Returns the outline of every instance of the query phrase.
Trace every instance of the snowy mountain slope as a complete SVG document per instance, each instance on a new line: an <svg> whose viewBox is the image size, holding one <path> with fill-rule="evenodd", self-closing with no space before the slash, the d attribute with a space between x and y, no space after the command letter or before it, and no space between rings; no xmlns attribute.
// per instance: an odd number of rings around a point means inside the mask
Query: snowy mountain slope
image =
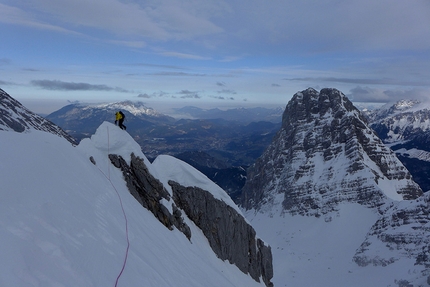
<svg viewBox="0 0 430 287"><path fill-rule="evenodd" d="M376 122L402 113L409 112L414 112L430 106L430 103L424 104L417 100L401 100L394 103L388 103L379 108L372 110L367 110L363 113L368 117L370 122Z"/></svg>
<svg viewBox="0 0 430 287"><path fill-rule="evenodd" d="M266 151L249 171L242 198L244 214L273 250L274 272L273 283L277 286L425 286L430 283L429 263L430 253L428 246L430 238L428 227L430 219L430 208L428 201L403 165L367 125L366 121L360 113L342 93L333 89L324 89L319 92L309 89L293 96L284 113L282 128Z"/></svg>
<svg viewBox="0 0 430 287"><path fill-rule="evenodd" d="M26 133L0 131L0 162L0 176L2 198L0 209L0 256L0 286L114 286L123 265L127 248L126 228L128 229L129 251L124 271L118 281L118 286L264 286L243 273L235 266L220 260L213 252L201 230L185 217L192 234L191 241L177 229L169 230L131 196L121 172L108 162L108 153L116 153L129 160L131 151L143 157L138 146L127 134L110 123L100 127L99 134L75 147L60 137L36 130ZM125 212L125 218L121 208L121 201ZM88 160L91 155L95 164Z"/></svg>
<svg viewBox="0 0 430 287"><path fill-rule="evenodd" d="M364 287L430 286L429 262L417 264L413 256L399 256L397 247L393 250L377 238L371 238L366 235L380 217L376 211L355 203L340 204L338 212L330 213L331 221L326 221L322 218L287 214L278 215L250 210L244 211L245 215L254 227L258 234L262 234L265 241L272 246L274 273L273 281L274 286L281 286L300 287L304 286L323 287ZM396 258L397 260L391 264L385 266L377 265L358 266L353 260L357 250L363 242L372 243L369 247L372 256L377 255L381 258ZM421 257L429 256L428 243L427 244L427 251L422 250ZM428 239L428 231L415 238L418 240L423 237ZM402 227L398 226L399 234ZM424 242L419 247L426 246Z"/></svg>
<svg viewBox="0 0 430 287"><path fill-rule="evenodd" d="M430 194L427 193L413 201L402 201L394 204L387 209L372 227L367 235L365 240L357 251L354 257L354 261L361 266L366 266L370 264L378 266L385 266L393 263L403 258L409 258L415 260L415 265L423 265L430 266L429 248L430 246Z"/></svg>
<svg viewBox="0 0 430 287"><path fill-rule="evenodd" d="M26 108L19 102L13 98L0 88L0 130L22 132L33 130L38 130L50 132L66 139L73 144L77 144L75 140L58 126L46 119L32 112Z"/></svg>

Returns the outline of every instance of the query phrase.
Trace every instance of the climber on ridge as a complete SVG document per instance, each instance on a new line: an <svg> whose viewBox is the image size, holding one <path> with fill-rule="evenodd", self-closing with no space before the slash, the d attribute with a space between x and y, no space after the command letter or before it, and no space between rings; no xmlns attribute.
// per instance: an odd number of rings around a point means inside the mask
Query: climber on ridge
<svg viewBox="0 0 430 287"><path fill-rule="evenodd" d="M124 125L123 124L123 123L125 119L125 115L120 111L119 111L115 113L116 117L115 124L116 126L118 123L118 125L121 129L126 130L126 126Z"/></svg>

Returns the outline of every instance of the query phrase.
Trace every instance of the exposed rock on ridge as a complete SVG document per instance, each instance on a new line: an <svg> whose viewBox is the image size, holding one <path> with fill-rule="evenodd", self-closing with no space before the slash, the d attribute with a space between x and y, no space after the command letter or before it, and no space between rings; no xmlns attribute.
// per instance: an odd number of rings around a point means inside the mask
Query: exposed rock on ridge
<svg viewBox="0 0 430 287"><path fill-rule="evenodd" d="M143 159L136 157L132 152L130 165L120 156L112 154L108 155L114 166L121 169L128 188L130 192L142 206L151 211L158 220L169 229L173 229L173 225L184 234L190 240L192 235L190 228L184 221L181 210L202 230L214 252L222 260L226 260L235 265L244 273L249 273L252 278L258 282L262 278L267 287L274 285L270 281L273 275L271 248L265 245L263 241L257 238L254 230L237 211L222 201L217 199L209 192L196 187L185 187L173 181L169 181L173 191L173 202L170 195L161 182L150 173ZM166 202L171 202L173 215L166 206Z"/></svg>
<svg viewBox="0 0 430 287"><path fill-rule="evenodd" d="M185 224L181 213L173 203L172 205L173 215L161 202L162 198L168 201L170 200L170 195L161 182L152 176L149 172L144 160L136 156L132 152L130 167L127 163L121 156L110 154L109 157L114 166L121 169L129 190L130 192L142 206L151 211L158 220L169 229L172 229L174 225L179 230L184 233L187 238L191 239L191 232L189 226Z"/></svg>
<svg viewBox="0 0 430 287"><path fill-rule="evenodd" d="M172 188L174 201L201 230L208 239L210 245L219 258L223 260L227 260L231 263L236 265L239 269L245 273L249 273L252 278L259 282L260 276L267 286L273 286L270 280L273 276L272 255L270 246L266 246L262 240L257 238L255 230L245 220L238 212L224 202L214 198L212 194L197 187L185 187L173 181L168 181Z"/></svg>
<svg viewBox="0 0 430 287"><path fill-rule="evenodd" d="M32 129L48 132L64 138L76 146L76 140L59 127L48 120L32 112L23 106L21 103L14 99L0 88L0 130L12 130L16 132L23 132Z"/></svg>
<svg viewBox="0 0 430 287"><path fill-rule="evenodd" d="M245 209L258 209L279 206L286 213L320 216L336 209L339 201L356 202L371 207L381 206L388 197L397 200L418 198L422 193L418 185L412 181L411 175L395 156L393 152L387 148L369 127L363 116L341 92L335 89L324 89L318 92L312 88L295 94L287 106L283 115L282 126L271 144L253 166L249 168L247 181L244 187L241 202Z"/></svg>

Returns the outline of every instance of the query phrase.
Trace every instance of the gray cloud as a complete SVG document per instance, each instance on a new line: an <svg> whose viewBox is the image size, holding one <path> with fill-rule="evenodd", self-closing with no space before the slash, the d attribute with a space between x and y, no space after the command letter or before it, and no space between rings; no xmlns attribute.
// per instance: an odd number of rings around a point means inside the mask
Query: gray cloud
<svg viewBox="0 0 430 287"><path fill-rule="evenodd" d="M143 98L147 98L148 99L153 97L151 96L146 93L142 94L139 94L138 97Z"/></svg>
<svg viewBox="0 0 430 287"><path fill-rule="evenodd" d="M185 76L200 77L204 77L208 75L204 74L195 73L177 72L172 72L164 71L162 72L152 73L149 75L162 76Z"/></svg>
<svg viewBox="0 0 430 287"><path fill-rule="evenodd" d="M193 98L195 99L199 99L202 97L195 91L183 90L177 93L178 94L183 95L181 96L180 97L180 98L185 99Z"/></svg>
<svg viewBox="0 0 430 287"><path fill-rule="evenodd" d="M355 102L372 102L379 103L396 102L400 100L407 99L411 99L423 101L428 101L430 90L422 89L415 89L403 90L399 89L395 90L387 90L375 88L357 86L357 87L350 90L350 94L347 95L349 99Z"/></svg>
<svg viewBox="0 0 430 287"><path fill-rule="evenodd" d="M48 90L74 91L108 91L125 92L129 92L122 88L116 87L112 87L105 85L95 85L87 83L83 83L65 82L57 80L35 80L31 81L32 85Z"/></svg>
<svg viewBox="0 0 430 287"><path fill-rule="evenodd" d="M344 83L348 84L371 85L385 85L406 86L428 86L430 81L426 80L420 81L414 80L410 80L402 79L402 80L391 78L348 78L326 77L304 77L300 78L287 78L283 80L291 81L314 82L323 82Z"/></svg>
<svg viewBox="0 0 430 287"><path fill-rule="evenodd" d="M151 94L143 93L144 94L140 94L136 97L142 98L146 98L148 99L150 98L163 97L167 95L167 93L161 91L159 92L155 92Z"/></svg>
<svg viewBox="0 0 430 287"><path fill-rule="evenodd" d="M199 99L203 98L199 95L197 94L194 94L190 95L184 95L179 98L185 99L189 99L191 98L195 99Z"/></svg>
<svg viewBox="0 0 430 287"><path fill-rule="evenodd" d="M14 85L14 83L6 81L0 80L0 85L4 85L5 86L10 85Z"/></svg>
<svg viewBox="0 0 430 287"><path fill-rule="evenodd" d="M10 59L6 58L0 58L0 65L8 65L12 63L12 61Z"/></svg>
<svg viewBox="0 0 430 287"><path fill-rule="evenodd" d="M237 94L237 92L233 90L229 89L223 89L219 91L217 91L217 93L222 94Z"/></svg>
<svg viewBox="0 0 430 287"><path fill-rule="evenodd" d="M235 99L234 97L230 97L216 96L209 96L212 98L220 100L235 100Z"/></svg>
<svg viewBox="0 0 430 287"><path fill-rule="evenodd" d="M101 31L118 42L143 44L151 46L152 42L157 43L153 49L168 56L207 59L191 52L190 45L211 49L217 48L224 51L220 59L237 59L239 55L259 51L281 53L282 50L308 52L335 52L348 50L361 51L392 49L401 50L406 49L425 50L430 47L429 26L430 28L430 5L428 0L416 1L392 0L379 0L346 1L328 0L310 5L309 1L275 0L268 2L241 0L176 1L172 0L150 1L127 1L111 0L108 5L101 0L75 2L71 0L61 1L35 1L29 9L23 1L15 1L13 6L0 4L0 21L13 24L30 25L29 21L42 27L68 31L64 27L73 27L81 33L99 38L95 33ZM183 46L175 52L162 52L159 45L161 41ZM235 54L226 50L234 47ZM57 26L46 25L51 21Z"/></svg>

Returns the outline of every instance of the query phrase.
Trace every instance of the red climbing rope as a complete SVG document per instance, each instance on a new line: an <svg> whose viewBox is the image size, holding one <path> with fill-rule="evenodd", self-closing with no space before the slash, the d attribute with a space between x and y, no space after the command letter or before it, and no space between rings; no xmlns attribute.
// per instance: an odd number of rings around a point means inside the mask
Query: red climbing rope
<svg viewBox="0 0 430 287"><path fill-rule="evenodd" d="M122 200L117 190L110 179L109 180L111 183L116 192L120 202L121 207L125 221L125 225L126 237L127 245L124 259L123 264L121 270L118 275L114 286L117 287L119 279L121 276L125 268L127 262L129 250L130 242L129 243L128 226L128 222L127 218L123 205Z"/></svg>
<svg viewBox="0 0 430 287"><path fill-rule="evenodd" d="M130 244L129 239L128 225L128 221L122 201L120 194L111 180L110 175L110 167L109 169L110 164L108 162L108 177L99 167L99 169L102 173L109 181L114 189L118 197L123 215L125 220L125 230L127 245L123 262L122 267L116 279L115 284L114 286L117 287L118 286L118 282L125 268L127 262ZM109 139L109 129L107 126L108 146L108 156L109 154L109 150L110 146Z"/></svg>

